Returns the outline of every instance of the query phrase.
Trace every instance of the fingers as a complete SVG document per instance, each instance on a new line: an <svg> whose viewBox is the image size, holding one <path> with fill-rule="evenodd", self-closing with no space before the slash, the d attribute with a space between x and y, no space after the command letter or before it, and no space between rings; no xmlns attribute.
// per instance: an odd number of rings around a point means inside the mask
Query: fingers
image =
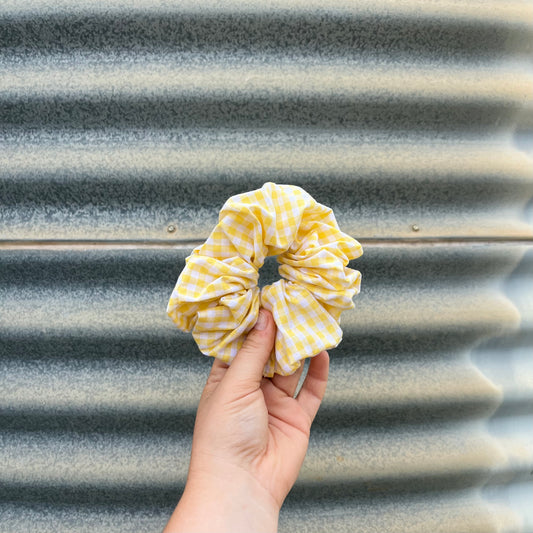
<svg viewBox="0 0 533 533"><path fill-rule="evenodd" d="M329 370L329 357L328 352L324 351L311 359L307 375L300 391L296 399L304 411L308 416L311 423L313 421L319 408L325 393Z"/></svg>
<svg viewBox="0 0 533 533"><path fill-rule="evenodd" d="M303 361L298 370L291 375L287 376L282 376L278 374L274 375L271 380L274 385L279 389L286 393L288 396L293 397L297 387L298 383L303 371L304 365Z"/></svg>
<svg viewBox="0 0 533 533"><path fill-rule="evenodd" d="M226 373L227 378L241 383L251 390L259 388L263 374L264 368L274 346L276 328L271 312L261 309L255 326L249 333L242 347L237 354Z"/></svg>
<svg viewBox="0 0 533 533"><path fill-rule="evenodd" d="M226 372L229 366L228 364L223 362L219 359L215 358L213 362L211 370L209 375L208 380L209 381L219 382L222 378Z"/></svg>
<svg viewBox="0 0 533 533"><path fill-rule="evenodd" d="M214 359L209 376L208 376L206 384L204 388L203 395L205 397L209 396L212 392L222 380L228 368L227 364L218 359Z"/></svg>

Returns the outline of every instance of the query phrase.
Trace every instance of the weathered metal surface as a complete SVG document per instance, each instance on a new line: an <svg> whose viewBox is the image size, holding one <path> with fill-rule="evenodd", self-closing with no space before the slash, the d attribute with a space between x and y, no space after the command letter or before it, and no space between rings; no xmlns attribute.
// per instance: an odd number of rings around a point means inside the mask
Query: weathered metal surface
<svg viewBox="0 0 533 533"><path fill-rule="evenodd" d="M531 226L523 218L524 205L533 193L531 159L513 147L470 142L425 146L423 142L393 144L384 141L360 144L358 139L326 134L249 134L230 135L217 140L210 134L173 142L159 138L133 142L125 138L122 142L101 136L96 140L57 143L25 141L4 145L0 153L0 185L4 202L0 217L2 238L11 240L54 239L162 240L205 239L216 222L218 213L227 196L260 187L266 181L301 185L320 202L333 208L343 229L362 238L420 237L445 238L464 237L531 238ZM169 234L168 225L173 225L178 229ZM418 233L412 230L413 223L419 227Z"/></svg>
<svg viewBox="0 0 533 533"><path fill-rule="evenodd" d="M184 485L196 405L210 364L188 336L177 331L165 314L166 302L193 242L206 238L226 197L272 182L300 184L319 201L334 208L341 228L364 241L365 255L353 264L364 274L356 309L343 317L344 341L332 354L331 378L300 477L281 512L280 531L533 532L533 357L533 235L531 201L533 194L533 2L350 2L346 1L178 2L152 0L96 2L2 0L0 14L0 531L160 531ZM273 259L261 271L262 283L278 277Z"/></svg>
<svg viewBox="0 0 533 533"><path fill-rule="evenodd" d="M45 2L4 2L0 9L0 108L2 137L0 141L0 238L12 240L55 239L176 240L206 237L226 196L261 186L265 180L303 185L321 202L334 207L342 227L361 238L421 237L532 237L532 229L521 216L525 201L533 195L532 162L511 139L515 132L531 128L533 77L530 61L533 21L531 2L482 5L482 10L448 3L384 2L375 5L336 1L326 9L294 2L280 10L277 2L257 6L238 2L140 4L135 10L120 2L104 8L97 3Z"/></svg>
<svg viewBox="0 0 533 533"><path fill-rule="evenodd" d="M366 531L386 527L393 531L424 531L433 520L441 521L438 531L487 531L501 522L510 531L526 512L483 500L478 490L485 485L503 487L511 480L528 484L533 461L529 421L533 404L533 374L524 343L511 342L517 351L510 371L508 354L493 343L530 335L533 313L515 305L513 291L500 288L503 279L510 288L531 270L532 251L523 259L529 247L514 245L366 246L366 254L356 264L364 273L367 290L361 293L356 310L346 315L344 342L332 354L331 381L300 479L283 512L282 529L291 530L305 514L309 530L351 530L356 519ZM0 343L3 386L0 392L3 465L0 475L5 531L21 531L38 518L44 530L67 526L70 513L82 531L103 523L102 530L117 530L130 523L155 532L162 524L184 483L195 408L210 362L199 354L190 337L176 331L164 313L168 291L189 250L108 250L76 251L3 251L0 262L4 283L0 292L2 315ZM265 282L276 277L276 264L270 260L261 273ZM497 427L511 415L517 426L509 432ZM505 411L488 426L485 421L499 409ZM520 326L521 311L528 323Z"/></svg>

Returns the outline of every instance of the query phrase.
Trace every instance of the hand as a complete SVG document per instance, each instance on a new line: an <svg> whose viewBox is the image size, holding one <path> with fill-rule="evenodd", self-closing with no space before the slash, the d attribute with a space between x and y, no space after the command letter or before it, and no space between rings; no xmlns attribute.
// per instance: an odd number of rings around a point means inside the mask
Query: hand
<svg viewBox="0 0 533 533"><path fill-rule="evenodd" d="M275 375L272 379L262 378L262 372L274 345L276 327L271 314L262 308L256 324L230 366L215 359L198 407L188 478L184 493L164 532L237 532L276 531L279 511L284 500L296 480L308 446L310 428L325 393L329 366L328 352L323 352L311 359L308 373L298 396L294 396L303 367L291 376Z"/></svg>

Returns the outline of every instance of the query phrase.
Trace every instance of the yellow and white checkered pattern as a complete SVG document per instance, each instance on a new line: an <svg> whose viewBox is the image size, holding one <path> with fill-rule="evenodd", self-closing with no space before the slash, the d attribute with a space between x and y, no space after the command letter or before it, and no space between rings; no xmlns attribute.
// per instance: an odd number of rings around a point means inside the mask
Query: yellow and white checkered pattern
<svg viewBox="0 0 533 533"><path fill-rule="evenodd" d="M181 330L191 331L202 353L216 357L227 363L231 362L257 319L260 306L271 311L277 326L275 347L263 374L269 378L276 373L287 376L298 369L304 359L338 345L342 338L342 331L339 325L341 311L355 307L352 300L360 286L360 273L347 267L348 261L362 255L361 244L340 230L331 209L318 203L302 189L296 186L267 183L260 189L231 197L222 208L218 223L205 243L192 251L179 278L169 301L167 313ZM278 255L280 280L259 290L257 286L258 272L267 256Z"/></svg>

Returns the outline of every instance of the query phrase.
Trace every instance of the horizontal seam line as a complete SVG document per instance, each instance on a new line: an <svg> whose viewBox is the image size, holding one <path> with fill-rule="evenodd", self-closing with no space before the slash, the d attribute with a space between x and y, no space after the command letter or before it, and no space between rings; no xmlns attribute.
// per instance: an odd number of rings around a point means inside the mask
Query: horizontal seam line
<svg viewBox="0 0 533 533"><path fill-rule="evenodd" d="M160 249L189 249L200 245L206 240L190 239L169 241L163 240L4 240L0 240L0 250L31 249L62 249L66 248L79 249L85 248L90 249L104 248L129 249L143 248ZM512 244L533 245L533 238L517 237L451 237L403 238L358 238L359 242L363 245L378 246L388 245L393 246L400 245L415 246L434 245L501 244Z"/></svg>

